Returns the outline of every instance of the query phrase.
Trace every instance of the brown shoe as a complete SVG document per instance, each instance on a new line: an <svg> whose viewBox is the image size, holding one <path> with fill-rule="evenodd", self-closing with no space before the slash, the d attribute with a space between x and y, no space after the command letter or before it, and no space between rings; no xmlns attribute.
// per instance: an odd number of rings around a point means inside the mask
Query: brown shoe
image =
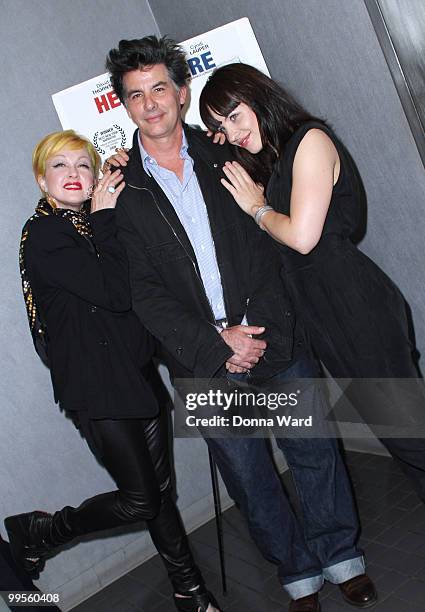
<svg viewBox="0 0 425 612"><path fill-rule="evenodd" d="M365 608L372 606L377 602L377 593L374 585L370 578L366 574L362 574L338 585L342 593L344 600L348 603L355 606Z"/></svg>
<svg viewBox="0 0 425 612"><path fill-rule="evenodd" d="M320 612L321 610L318 593L315 593L308 596L298 599L291 601L289 608L289 612Z"/></svg>

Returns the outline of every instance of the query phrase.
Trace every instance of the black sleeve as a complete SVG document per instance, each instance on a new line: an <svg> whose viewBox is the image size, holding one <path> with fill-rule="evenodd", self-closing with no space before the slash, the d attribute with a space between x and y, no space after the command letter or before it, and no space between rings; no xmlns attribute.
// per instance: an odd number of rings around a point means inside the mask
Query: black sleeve
<svg viewBox="0 0 425 612"><path fill-rule="evenodd" d="M292 352L293 330L295 318L290 298L286 293L280 274L281 265L279 255L271 242L271 238L255 224L252 218L246 215L247 231L250 247L250 298L247 310L247 319L249 324L264 326L266 330L262 337L268 344L265 356L269 359L277 359L288 358L288 354Z"/></svg>
<svg viewBox="0 0 425 612"><path fill-rule="evenodd" d="M126 245L129 261L133 309L146 327L185 368L194 373L195 377L209 378L215 375L233 353L212 324L192 311L166 288L161 278L146 255L143 241L131 222L122 204L117 210L117 221L120 240Z"/></svg>
<svg viewBox="0 0 425 612"><path fill-rule="evenodd" d="M125 251L116 238L115 212L112 208L96 212L89 216L94 236L93 241L96 246L97 254L92 246L83 242L84 237L80 236L77 231L69 221L53 216L42 217L31 222L25 252L25 257L29 271L46 285L67 291L95 305L111 311L122 312L131 309L131 301L127 259Z"/></svg>

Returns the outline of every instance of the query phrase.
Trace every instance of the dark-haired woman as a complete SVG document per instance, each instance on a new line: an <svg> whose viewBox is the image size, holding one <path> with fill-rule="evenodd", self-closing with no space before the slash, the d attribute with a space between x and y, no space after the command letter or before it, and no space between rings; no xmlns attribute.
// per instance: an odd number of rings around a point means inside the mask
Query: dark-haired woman
<svg viewBox="0 0 425 612"><path fill-rule="evenodd" d="M150 337L132 311L126 255L116 237L115 208L117 198L124 187L121 171L107 172L96 185L100 159L91 143L72 130L47 135L36 147L33 156L33 171L43 195L34 214L24 226L20 252L21 275L31 330L39 352L47 347L44 357L48 359L56 400L79 428L93 452L117 484L117 490L92 497L76 508L68 506L52 514L37 511L6 517L5 522L14 559L34 578L42 571L46 558L57 552L57 548L79 536L145 521L154 543L164 562L175 591L174 602L178 610L185 612L217 612L211 594L206 590L199 570L194 562L172 494L168 447L167 416L164 410L159 411L155 397L143 374L151 357ZM92 192L91 211L87 210L87 197Z"/></svg>
<svg viewBox="0 0 425 612"><path fill-rule="evenodd" d="M334 377L364 379L405 379L419 377L413 359L404 299L399 290L383 271L356 247L352 239L362 219L361 183L349 154L330 128L322 121L310 115L278 84L253 67L243 64L230 64L215 71L203 89L200 100L200 110L203 121L212 132L225 135L239 161L225 164L223 183L243 210L248 214L273 238L282 260L282 278L309 333L314 351ZM425 439L399 438L380 438L413 481L421 498L425 501ZM387 424L405 426L422 419L423 396L420 389L410 402L396 401L396 413L387 415ZM383 424L376 414L381 388L369 384L366 396L370 405L356 406L370 424ZM388 395L388 413L394 400L404 399L396 389L394 396Z"/></svg>

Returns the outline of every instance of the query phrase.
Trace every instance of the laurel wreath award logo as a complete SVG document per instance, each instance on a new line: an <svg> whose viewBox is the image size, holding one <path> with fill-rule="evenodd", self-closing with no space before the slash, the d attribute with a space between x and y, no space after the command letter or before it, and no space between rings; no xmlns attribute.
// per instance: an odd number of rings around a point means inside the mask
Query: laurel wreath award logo
<svg viewBox="0 0 425 612"><path fill-rule="evenodd" d="M93 144L95 148L100 155L106 155L112 153L114 153L116 148L124 148L127 141L124 129L119 124L113 124L111 127L95 132L93 136Z"/></svg>

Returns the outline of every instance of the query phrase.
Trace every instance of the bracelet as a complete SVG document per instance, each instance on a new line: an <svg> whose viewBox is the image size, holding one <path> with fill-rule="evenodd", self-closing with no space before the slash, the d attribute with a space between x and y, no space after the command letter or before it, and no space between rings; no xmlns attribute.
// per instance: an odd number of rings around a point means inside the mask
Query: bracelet
<svg viewBox="0 0 425 612"><path fill-rule="evenodd" d="M265 214L270 211L274 211L273 207L267 204L265 204L259 208L255 214L254 219L256 223L260 226L260 224L261 220L264 215Z"/></svg>

